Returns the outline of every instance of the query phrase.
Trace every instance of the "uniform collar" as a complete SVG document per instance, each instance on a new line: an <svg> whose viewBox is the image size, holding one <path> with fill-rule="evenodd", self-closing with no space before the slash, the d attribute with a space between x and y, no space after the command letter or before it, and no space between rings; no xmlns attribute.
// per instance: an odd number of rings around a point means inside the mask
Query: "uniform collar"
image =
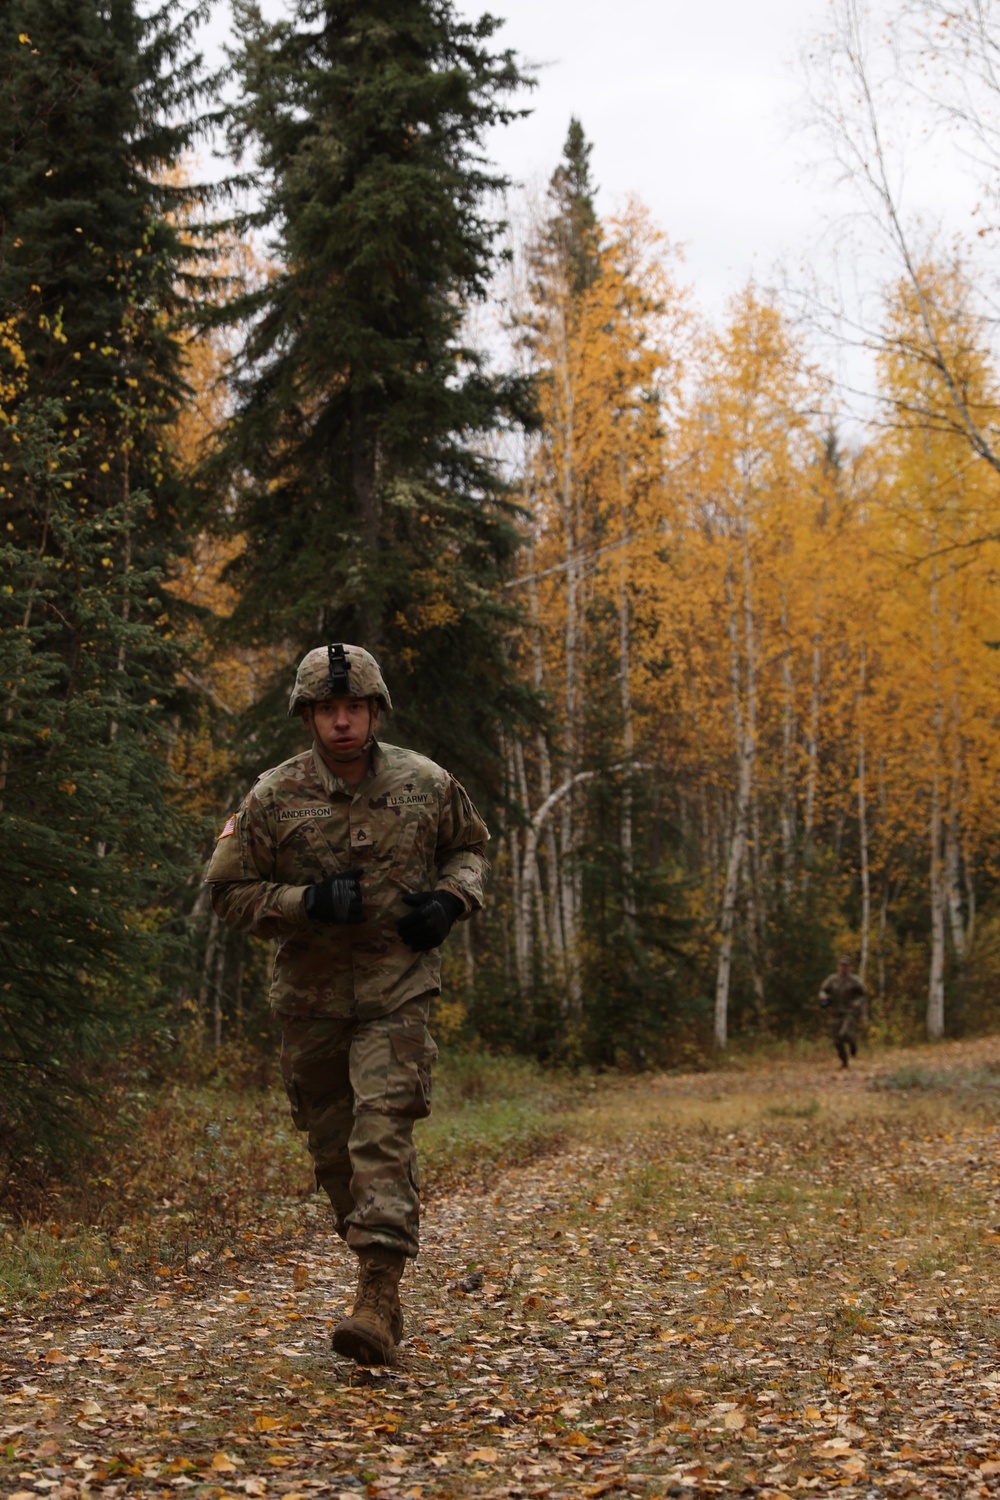
<svg viewBox="0 0 1000 1500"><path fill-rule="evenodd" d="M353 786L334 774L321 756L315 742L312 747L313 765L324 791L329 795L340 794L353 798L366 790L378 775L384 763L384 754L378 741L374 740L372 747L370 767L365 776L357 786Z"/></svg>

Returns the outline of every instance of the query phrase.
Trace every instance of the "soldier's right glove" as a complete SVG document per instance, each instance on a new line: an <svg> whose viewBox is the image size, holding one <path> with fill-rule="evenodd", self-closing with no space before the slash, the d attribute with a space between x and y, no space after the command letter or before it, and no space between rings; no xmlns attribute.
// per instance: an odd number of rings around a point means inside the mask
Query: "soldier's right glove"
<svg viewBox="0 0 1000 1500"><path fill-rule="evenodd" d="M415 952L426 952L440 945L448 935L452 926L465 909L461 900L452 893L442 889L406 894L402 899L407 904L413 906L415 910L398 920L396 925L400 938Z"/></svg>
<svg viewBox="0 0 1000 1500"><path fill-rule="evenodd" d="M365 921L360 883L363 872L360 868L329 875L321 881L308 887L304 893L303 903L306 914L311 920L324 923L360 924Z"/></svg>

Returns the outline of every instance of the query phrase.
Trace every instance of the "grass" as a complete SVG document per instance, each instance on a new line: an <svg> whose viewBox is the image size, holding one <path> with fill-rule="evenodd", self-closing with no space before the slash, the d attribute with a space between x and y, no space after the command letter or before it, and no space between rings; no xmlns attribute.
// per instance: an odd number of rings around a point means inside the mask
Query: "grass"
<svg viewBox="0 0 1000 1500"><path fill-rule="evenodd" d="M934 1069L919 1063L903 1066L873 1079L872 1087L877 1090L957 1095L962 1103L995 1103L1000 1094L1000 1067L990 1063L971 1068Z"/></svg>
<svg viewBox="0 0 1000 1500"><path fill-rule="evenodd" d="M312 1175L304 1139L292 1126L283 1090L266 1069L259 1076L238 1060L196 1087L170 1085L131 1105L135 1123L101 1166L54 1190L35 1223L0 1222L0 1303L66 1296L83 1299L125 1291L135 1280L150 1282L180 1268L201 1277L221 1262L254 1256L292 1240L310 1218L325 1211L325 1198L313 1197ZM436 1071L434 1114L416 1128L424 1188L428 1197L462 1179L473 1179L528 1160L553 1146L561 1136L561 1112L586 1086L568 1076L552 1075L523 1060L475 1054L451 1054Z"/></svg>

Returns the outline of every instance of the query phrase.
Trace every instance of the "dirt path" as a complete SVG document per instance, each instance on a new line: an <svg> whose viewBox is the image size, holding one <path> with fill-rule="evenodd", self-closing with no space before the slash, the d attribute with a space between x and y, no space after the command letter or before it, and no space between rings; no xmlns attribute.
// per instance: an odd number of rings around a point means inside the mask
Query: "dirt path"
<svg viewBox="0 0 1000 1500"><path fill-rule="evenodd" d="M132 1496L417 1497L787 1494L982 1496L1000 1494L999 1115L982 1079L1000 1060L1000 1041L919 1054L923 1065L954 1070L955 1090L873 1090L873 1076L902 1066L897 1056L840 1077L828 1067L776 1067L637 1082L600 1095L568 1123L568 1144L558 1154L504 1175L489 1192L462 1191L427 1206L424 1254L404 1283L408 1331L397 1367L371 1374L344 1365L328 1352L328 1332L350 1300L351 1268L315 1203L305 1211L301 1248L275 1262L163 1273L161 1290L136 1289L134 1302L12 1318L0 1354L0 1493L9 1497Z"/></svg>

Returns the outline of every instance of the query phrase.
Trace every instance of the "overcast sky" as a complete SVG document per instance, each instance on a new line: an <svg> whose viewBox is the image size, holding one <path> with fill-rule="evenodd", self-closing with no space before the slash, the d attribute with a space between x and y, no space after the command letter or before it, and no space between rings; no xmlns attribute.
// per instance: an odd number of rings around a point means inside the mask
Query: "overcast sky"
<svg viewBox="0 0 1000 1500"><path fill-rule="evenodd" d="M726 301L751 275L769 285L780 261L795 281L816 257L820 233L849 203L832 192L829 175L814 171L822 146L801 129L804 86L799 55L827 24L828 0L586 0L454 0L460 12L472 18L487 8L506 20L495 41L537 68L538 85L528 97L531 116L496 132L489 144L494 160L515 180L537 189L544 185L558 160L571 114L579 117L594 147L592 160L602 214L610 212L632 193L642 200L671 239L685 248L685 275L704 311L717 319ZM952 167L917 162L907 181L907 206L967 233L974 191ZM213 52L229 31L227 0L217 0L208 39ZM280 14L283 0L262 0L266 13ZM890 0L870 0L875 15L883 14Z"/></svg>
<svg viewBox="0 0 1000 1500"><path fill-rule="evenodd" d="M490 8L507 19L500 38L538 68L531 116L495 134L494 153L511 175L529 184L546 181L559 157L571 114L577 115L594 147L592 163L604 213L633 193L643 200L671 239L684 245L688 276L707 310L713 310L752 273L766 280L778 256L795 253L810 238L824 194L802 174L806 146L788 127L802 88L795 62L802 45L821 23L826 0L717 0L697 5L688 0L504 0Z"/></svg>

